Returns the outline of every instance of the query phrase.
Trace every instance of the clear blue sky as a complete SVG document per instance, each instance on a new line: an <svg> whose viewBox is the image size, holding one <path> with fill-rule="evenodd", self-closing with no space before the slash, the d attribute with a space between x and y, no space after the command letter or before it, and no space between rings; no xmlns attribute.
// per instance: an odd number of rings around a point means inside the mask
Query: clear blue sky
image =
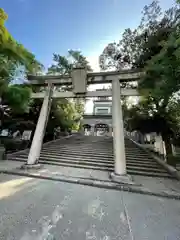
<svg viewBox="0 0 180 240"><path fill-rule="evenodd" d="M150 0L0 0L0 6L8 13L9 17L6 25L11 34L27 48L32 51L41 62L47 67L52 61L52 54L55 52L61 54L66 54L69 49L81 49L84 54L89 57L90 61L95 64L97 56L100 54L104 46L109 42L120 39L121 34L126 27L134 28L138 24L141 17L141 11L144 5L153 2ZM160 3L163 8L167 8L171 6L175 0L161 0Z"/></svg>

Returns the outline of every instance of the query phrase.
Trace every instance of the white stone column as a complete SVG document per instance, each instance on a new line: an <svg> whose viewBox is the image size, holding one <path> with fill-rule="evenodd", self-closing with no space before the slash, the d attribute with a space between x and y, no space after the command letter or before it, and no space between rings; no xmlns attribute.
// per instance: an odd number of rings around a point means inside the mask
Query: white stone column
<svg viewBox="0 0 180 240"><path fill-rule="evenodd" d="M49 85L46 93L44 98L40 113L36 128L31 146L28 158L27 164L30 165L36 164L38 162L42 146L47 120L49 110L50 112L49 106L51 99L51 92L52 90L50 85Z"/></svg>
<svg viewBox="0 0 180 240"><path fill-rule="evenodd" d="M120 84L118 79L116 80L112 80L112 111L113 131L113 144L114 150L115 170L115 174L118 175L126 175L126 164L125 149L124 134L123 119L122 112L122 108L120 98Z"/></svg>

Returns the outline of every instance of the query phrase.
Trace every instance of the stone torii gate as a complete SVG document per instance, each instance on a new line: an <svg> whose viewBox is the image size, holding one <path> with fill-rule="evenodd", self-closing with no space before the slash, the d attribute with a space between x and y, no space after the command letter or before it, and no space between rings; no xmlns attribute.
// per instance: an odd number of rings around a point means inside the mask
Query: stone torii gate
<svg viewBox="0 0 180 240"><path fill-rule="evenodd" d="M115 72L109 72L87 73L84 68L75 68L70 75L66 75L52 76L48 75L44 76L35 76L29 75L28 79L32 85L41 86L45 86L46 90L43 92L32 93L32 98L40 98L44 99L37 124L30 150L27 162L26 167L32 167L37 164L39 159L46 127L51 106L52 98L82 98L99 97L103 96L112 97L112 123L114 132L113 137L113 143L115 167L114 172L112 175L115 179L122 181L122 179L127 179L126 160L125 152L123 120L121 103L120 99L121 95L130 96L137 96L138 94L137 90L132 88L120 89L120 81L124 82L133 81L138 81L143 73L137 70L126 70ZM94 91L87 91L87 86L91 84L103 84L106 83L112 83L112 90ZM57 87L63 86L61 85L72 86L72 91L58 91Z"/></svg>

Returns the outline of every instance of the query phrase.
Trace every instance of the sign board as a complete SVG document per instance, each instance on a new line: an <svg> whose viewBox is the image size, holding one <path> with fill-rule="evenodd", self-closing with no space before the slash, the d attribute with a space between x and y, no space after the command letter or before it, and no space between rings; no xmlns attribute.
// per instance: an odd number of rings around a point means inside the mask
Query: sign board
<svg viewBox="0 0 180 240"><path fill-rule="evenodd" d="M86 93L87 89L86 91L87 85L87 74L85 69L83 68L77 68L73 70L71 74L73 86L73 92L76 94L82 94Z"/></svg>

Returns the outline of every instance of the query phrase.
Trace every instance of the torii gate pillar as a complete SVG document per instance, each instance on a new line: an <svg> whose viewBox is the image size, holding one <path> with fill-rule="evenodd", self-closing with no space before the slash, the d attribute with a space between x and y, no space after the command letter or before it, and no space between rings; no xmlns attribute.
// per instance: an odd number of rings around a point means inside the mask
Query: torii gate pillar
<svg viewBox="0 0 180 240"><path fill-rule="evenodd" d="M118 78L112 80L112 113L113 133L113 138L114 158L114 163L115 167L114 171L111 175L112 179L117 182L127 183L131 183L132 182L130 176L127 175L126 163L125 148L124 135L123 118L120 94L120 84Z"/></svg>
<svg viewBox="0 0 180 240"><path fill-rule="evenodd" d="M46 129L46 127L50 110L51 104L52 87L53 86L49 85L44 98L40 113L36 128L32 142L29 153L27 162L28 163L23 166L25 168L29 168L38 166L38 164L37 164L39 159L43 141L44 136Z"/></svg>

